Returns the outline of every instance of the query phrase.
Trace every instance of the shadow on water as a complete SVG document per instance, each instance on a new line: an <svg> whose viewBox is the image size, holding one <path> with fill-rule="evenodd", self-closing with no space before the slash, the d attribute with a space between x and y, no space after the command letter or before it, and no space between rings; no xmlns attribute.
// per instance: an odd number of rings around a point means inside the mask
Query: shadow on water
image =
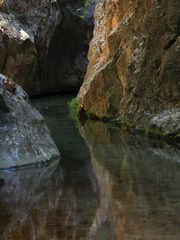
<svg viewBox="0 0 180 240"><path fill-rule="evenodd" d="M180 151L174 147L159 141L150 140L143 136L134 136L120 130L106 123L92 121L88 121L83 125L75 123L68 117L68 103L72 96L52 96L33 100L33 103L43 114L54 139L61 153L61 163L53 162L49 166L40 167L12 172L0 172L0 174L4 180L0 187L0 239L5 240L120 240L179 240L180 210Z"/></svg>
<svg viewBox="0 0 180 240"><path fill-rule="evenodd" d="M96 185L96 179L93 173L89 151L73 122L68 119L68 109L67 102L70 98L60 98L49 97L38 99L33 101L34 105L39 109L44 116L55 140L61 152L61 163L53 162L48 166L26 169L13 172L1 171L0 174L5 181L0 190L0 240L46 240L83 239L88 235L95 213L98 203L96 199L97 192Z"/></svg>

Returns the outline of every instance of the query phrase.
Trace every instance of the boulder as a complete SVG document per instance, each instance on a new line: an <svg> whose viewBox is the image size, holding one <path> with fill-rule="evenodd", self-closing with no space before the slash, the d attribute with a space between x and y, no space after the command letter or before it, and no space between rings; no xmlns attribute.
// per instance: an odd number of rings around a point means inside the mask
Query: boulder
<svg viewBox="0 0 180 240"><path fill-rule="evenodd" d="M0 147L1 151L0 158L0 169L22 167L26 165L32 164L43 163L60 157L59 152L55 144L52 139L49 131L45 123L43 118L39 112L31 105L27 95L20 86L14 84L15 92L11 92L4 84L1 80L0 82Z"/></svg>

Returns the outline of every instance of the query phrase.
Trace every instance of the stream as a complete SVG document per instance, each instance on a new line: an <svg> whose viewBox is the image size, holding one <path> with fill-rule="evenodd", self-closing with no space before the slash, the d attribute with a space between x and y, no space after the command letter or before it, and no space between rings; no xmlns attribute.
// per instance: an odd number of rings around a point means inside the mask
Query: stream
<svg viewBox="0 0 180 240"><path fill-rule="evenodd" d="M71 119L68 106L68 102L75 96L72 95L42 97L32 100L32 104L42 113L61 154L61 161L53 161L47 165L36 166L14 171L0 171L1 174L6 182L0 184L0 240L180 240L180 150L174 146L159 140L153 140L141 135L133 135L125 131L120 130L111 124L89 120L81 124Z"/></svg>

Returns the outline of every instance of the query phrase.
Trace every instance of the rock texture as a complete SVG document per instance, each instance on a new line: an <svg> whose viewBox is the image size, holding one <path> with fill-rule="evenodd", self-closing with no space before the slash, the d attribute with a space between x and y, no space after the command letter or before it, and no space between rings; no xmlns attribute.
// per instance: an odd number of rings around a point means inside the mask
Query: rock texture
<svg viewBox="0 0 180 240"><path fill-rule="evenodd" d="M136 125L138 129L144 129L151 128L147 131L153 133L152 126L156 129L156 134L170 135L174 137L178 136L180 128L180 35L180 0L174 0L170 1L166 0L159 1L139 0L104 0L97 3L95 14L95 27L93 40L91 41L89 53L89 64L87 73L83 84L78 95L80 103L80 113L84 112L95 115L99 118L114 118L120 122L132 126ZM169 127L172 123L173 128Z"/></svg>
<svg viewBox="0 0 180 240"><path fill-rule="evenodd" d="M50 135L50 133L44 122L43 118L36 109L31 106L27 96L25 92L17 84L15 94L13 94L6 90L3 83L0 81L0 152L1 150L0 159L0 169L20 167L26 165L45 162L56 158L57 160L59 157L59 153L57 148Z"/></svg>
<svg viewBox="0 0 180 240"><path fill-rule="evenodd" d="M46 54L48 49L49 43L56 25L60 22L60 15L56 1L49 1L45 0L35 1L30 1L26 0L22 2L18 0L5 0L0 2L0 54L1 58L0 67L0 71L12 78L26 90L33 95L33 91L35 92L38 87L38 82L34 82L35 76L39 74L41 66L43 63L43 58Z"/></svg>
<svg viewBox="0 0 180 240"><path fill-rule="evenodd" d="M82 83L87 67L87 54L89 42L92 35L93 24L92 19L92 15L94 10L95 0L88 1L84 0L79 1L49 0L26 0L22 1L18 0L2 0L0 4L0 71L12 78L26 90L30 95L34 95L52 92L77 90Z"/></svg>

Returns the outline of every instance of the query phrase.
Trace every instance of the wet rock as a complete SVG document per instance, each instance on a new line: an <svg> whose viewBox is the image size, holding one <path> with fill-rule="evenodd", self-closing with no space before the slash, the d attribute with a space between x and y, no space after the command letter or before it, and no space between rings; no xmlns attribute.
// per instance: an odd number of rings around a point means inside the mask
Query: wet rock
<svg viewBox="0 0 180 240"><path fill-rule="evenodd" d="M161 112L152 118L150 122L153 125L161 129L167 134L174 134L175 136L180 138L180 109L171 109L173 110L168 110Z"/></svg>
<svg viewBox="0 0 180 240"><path fill-rule="evenodd" d="M151 119L162 112L168 110L178 109L180 105L180 90L179 86L180 64L180 45L179 28L180 2L176 0L169 2L168 0L160 1L137 0L133 1L107 1L103 0L97 4L95 14L95 25L94 36L90 44L90 48L88 56L89 61L88 70L83 84L78 95L80 106L79 112L82 108L88 114L93 114L99 118L113 118L122 123L132 126L141 123L146 130L151 123ZM173 121L180 126L180 122L175 120L175 118L171 118L172 121L165 122L171 133L174 134L170 125L174 126Z"/></svg>
<svg viewBox="0 0 180 240"><path fill-rule="evenodd" d="M0 169L7 168L12 168L21 167L21 166L49 161L55 158L59 158L59 153L57 148L50 135L50 133L45 123L43 118L40 114L35 108L31 106L27 95L19 85L15 85L16 88L15 93L12 93L7 90L2 82L0 82L0 147L1 151L0 158Z"/></svg>

